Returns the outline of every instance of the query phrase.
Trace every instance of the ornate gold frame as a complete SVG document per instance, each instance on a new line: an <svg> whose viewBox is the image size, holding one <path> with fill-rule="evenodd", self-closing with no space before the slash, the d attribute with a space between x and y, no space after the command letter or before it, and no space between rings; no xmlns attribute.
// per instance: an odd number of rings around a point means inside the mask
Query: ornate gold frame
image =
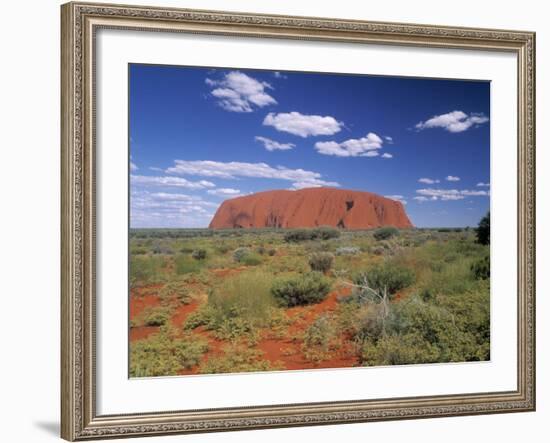
<svg viewBox="0 0 550 443"><path fill-rule="evenodd" d="M327 424L524 411L535 410L535 33L527 32L310 18L101 4L69 3L62 6L61 74L62 78L62 179L62 231L61 436L70 441L89 439ZM100 28L176 32L366 43L503 51L516 53L518 62L518 364L518 382L516 391L440 396L220 409L99 416L95 412L95 368L94 364L95 230L94 216L95 194L94 145L94 34Z"/></svg>

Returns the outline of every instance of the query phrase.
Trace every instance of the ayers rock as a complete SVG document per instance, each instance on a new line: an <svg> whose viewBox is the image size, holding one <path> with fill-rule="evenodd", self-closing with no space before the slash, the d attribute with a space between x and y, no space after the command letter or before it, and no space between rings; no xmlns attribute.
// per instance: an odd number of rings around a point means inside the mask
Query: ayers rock
<svg viewBox="0 0 550 443"><path fill-rule="evenodd" d="M307 188L299 190L277 190L261 192L224 201L216 212L209 226L214 229L235 228L263 228L267 227L288 228L327 226L351 229L366 229L384 226L393 226L399 228L409 228L413 226L408 217L401 202L367 192L327 188Z"/></svg>

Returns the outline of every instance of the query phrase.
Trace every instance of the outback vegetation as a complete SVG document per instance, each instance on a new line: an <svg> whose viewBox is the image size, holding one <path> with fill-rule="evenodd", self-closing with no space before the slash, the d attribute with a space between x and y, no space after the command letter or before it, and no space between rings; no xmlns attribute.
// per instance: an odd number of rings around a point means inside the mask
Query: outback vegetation
<svg viewBox="0 0 550 443"><path fill-rule="evenodd" d="M171 375L448 362L480 361L490 359L489 246L489 219L487 215L476 229L397 229L390 227L373 230L342 230L326 227L311 229L236 229L232 230L156 229L130 230L130 376L135 377Z"/></svg>

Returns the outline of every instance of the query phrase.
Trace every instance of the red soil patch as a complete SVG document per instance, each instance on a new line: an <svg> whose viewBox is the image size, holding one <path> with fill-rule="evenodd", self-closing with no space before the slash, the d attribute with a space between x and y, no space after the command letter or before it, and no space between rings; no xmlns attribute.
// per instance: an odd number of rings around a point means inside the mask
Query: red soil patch
<svg viewBox="0 0 550 443"><path fill-rule="evenodd" d="M156 285L148 287L133 289L130 295L129 309L130 313L130 319L132 319L139 315L145 308L150 307L158 306L160 302L157 294L162 285Z"/></svg>
<svg viewBox="0 0 550 443"><path fill-rule="evenodd" d="M189 315L191 313L196 310L200 303L199 301L193 301L192 303L186 304L181 305L176 308L175 312L172 317L172 322L173 326L177 327L181 327Z"/></svg>
<svg viewBox="0 0 550 443"><path fill-rule="evenodd" d="M356 356L351 348L351 343L346 341L332 352L332 357L318 362L309 361L304 356L302 350L303 341L300 337L307 329L320 315L336 311L338 303L338 297L347 296L351 294L351 288L343 287L337 290L332 291L324 301L315 305L295 307L287 310L287 316L296 320L289 326L288 331L292 338L284 338L280 339L272 337L269 331L263 334L264 338L258 343L258 349L264 352L264 358L273 363L282 363L286 370L303 369L349 367L357 365L358 361Z"/></svg>
<svg viewBox="0 0 550 443"><path fill-rule="evenodd" d="M330 353L330 358L317 362L309 361L304 357L302 349L303 342L301 336L314 321L321 315L335 311L338 307L338 297L351 295L351 287L341 287L331 292L325 300L315 305L294 307L286 310L286 314L292 323L288 326L284 337L278 338L272 330L266 329L261 332L261 339L255 347L265 354L260 358L267 360L272 363L282 365L285 370L352 367L358 365L358 359L352 348L352 343L346 337L342 337L342 341ZM200 363L193 368L180 370L179 375L199 374L199 368L211 358L224 355L223 349L229 342L215 338L212 332L206 330L202 326L189 332L204 339L208 342L209 350L202 358ZM171 320L174 327L181 328L188 316L199 308L202 302L197 300L189 304L181 305L176 308ZM131 318L147 307L159 305L158 297L154 295L131 296L130 306ZM130 329L130 341L145 339L158 331L158 327L143 326ZM240 272L242 268L212 270L219 276L226 276Z"/></svg>

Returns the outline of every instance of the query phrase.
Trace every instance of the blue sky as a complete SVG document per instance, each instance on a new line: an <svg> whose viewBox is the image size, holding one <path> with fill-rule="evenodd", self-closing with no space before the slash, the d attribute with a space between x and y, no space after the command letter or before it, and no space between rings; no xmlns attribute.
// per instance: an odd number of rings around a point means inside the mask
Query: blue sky
<svg viewBox="0 0 550 443"><path fill-rule="evenodd" d="M265 190L328 186L372 192L402 201L414 225L418 227L475 226L489 208L490 148L490 82L289 72L145 65L131 64L129 68L131 227L206 227L218 206L224 199Z"/></svg>

